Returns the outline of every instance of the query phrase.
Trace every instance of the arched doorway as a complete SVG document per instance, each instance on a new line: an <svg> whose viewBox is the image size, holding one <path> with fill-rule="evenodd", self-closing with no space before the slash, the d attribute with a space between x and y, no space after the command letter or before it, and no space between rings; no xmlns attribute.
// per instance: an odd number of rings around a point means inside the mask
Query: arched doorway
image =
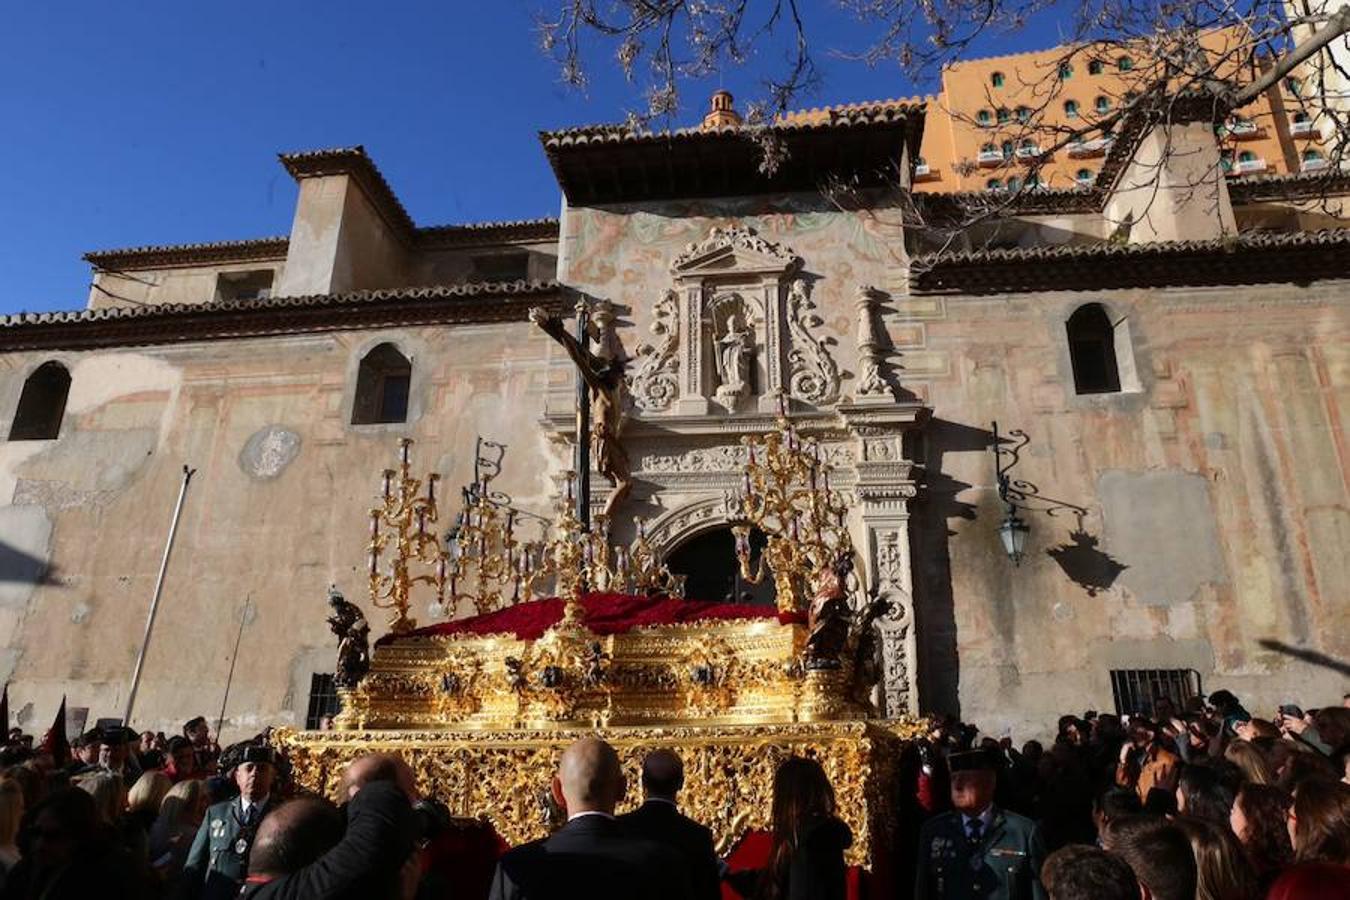
<svg viewBox="0 0 1350 900"><path fill-rule="evenodd" d="M692 600L773 604L776 599L771 577L766 576L759 585L751 584L742 579L735 551L735 541L730 526L724 526L691 537L668 554L665 561L671 572L685 577L685 597ZM757 529L752 529L750 536L752 573L758 568L762 552L767 542L765 535Z"/></svg>

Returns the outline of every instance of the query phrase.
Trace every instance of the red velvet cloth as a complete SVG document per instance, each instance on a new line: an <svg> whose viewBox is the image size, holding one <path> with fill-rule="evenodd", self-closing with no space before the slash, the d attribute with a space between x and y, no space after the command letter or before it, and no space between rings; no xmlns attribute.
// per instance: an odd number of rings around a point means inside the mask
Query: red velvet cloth
<svg viewBox="0 0 1350 900"><path fill-rule="evenodd" d="M784 624L805 622L805 617L799 613L780 613L772 606L687 600L679 598L605 593L592 593L582 597L586 627L596 634L605 635L622 633L636 628L712 620L774 620ZM562 617L563 601L558 597L520 603L483 615L440 623L415 630L409 635L422 636L465 634L482 635L511 633L521 640L536 640ZM385 636L380 643L390 640L393 636Z"/></svg>
<svg viewBox="0 0 1350 900"><path fill-rule="evenodd" d="M772 849L772 834L763 830L751 830L742 836L725 858L730 872L761 870L767 867ZM846 871L846 887L848 900L865 900L868 896L867 889L867 873L859 867L853 866ZM724 881L722 885L722 900L743 900L742 896Z"/></svg>

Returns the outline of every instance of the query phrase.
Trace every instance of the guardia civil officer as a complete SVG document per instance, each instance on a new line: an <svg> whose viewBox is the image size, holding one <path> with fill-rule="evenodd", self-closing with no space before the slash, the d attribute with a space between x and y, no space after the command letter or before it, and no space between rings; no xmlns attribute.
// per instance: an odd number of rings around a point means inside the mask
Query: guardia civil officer
<svg viewBox="0 0 1350 900"><path fill-rule="evenodd" d="M1037 825L1029 819L995 806L996 762L986 751L977 750L950 754L948 761L951 774L951 795L954 809L928 820L920 831L915 900L1045 900L1046 894L1039 877L1045 854L1043 840Z"/></svg>
<svg viewBox="0 0 1350 900"><path fill-rule="evenodd" d="M262 820L274 806L271 795L276 769L276 759L273 749L261 744L248 744L236 754L222 754L222 764L232 769L230 773L240 792L237 798L210 806L189 851L181 880L182 890L177 900L226 900L237 895L248 871L248 859L253 839Z"/></svg>

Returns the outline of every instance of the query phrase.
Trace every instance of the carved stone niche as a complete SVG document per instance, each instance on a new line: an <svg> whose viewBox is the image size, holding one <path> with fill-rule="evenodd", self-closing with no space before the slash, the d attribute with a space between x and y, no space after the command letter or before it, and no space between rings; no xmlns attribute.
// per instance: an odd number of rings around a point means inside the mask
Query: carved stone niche
<svg viewBox="0 0 1350 900"><path fill-rule="evenodd" d="M714 227L704 240L691 244L672 261L673 287L653 306L652 343L637 347L638 365L630 385L636 406L646 413L673 410L680 415L701 415L713 412L776 412L779 393L814 404L830 403L838 398L839 374L824 341L812 332L819 325L807 282L797 277L803 261L784 246L762 238L749 226Z"/></svg>

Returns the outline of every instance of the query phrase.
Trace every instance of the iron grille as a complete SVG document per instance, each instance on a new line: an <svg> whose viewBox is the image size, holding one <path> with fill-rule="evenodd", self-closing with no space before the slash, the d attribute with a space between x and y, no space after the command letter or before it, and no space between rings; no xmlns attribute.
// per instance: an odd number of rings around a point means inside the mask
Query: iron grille
<svg viewBox="0 0 1350 900"><path fill-rule="evenodd" d="M1118 715L1145 715L1151 718L1155 716L1155 704L1158 699L1169 698L1178 710L1184 709L1188 700L1201 695L1201 682L1199 673L1193 669L1126 669L1110 671L1115 708Z"/></svg>
<svg viewBox="0 0 1350 900"><path fill-rule="evenodd" d="M315 673L312 674L306 722L306 728L310 730L318 729L323 718L337 715L340 709L334 674Z"/></svg>

